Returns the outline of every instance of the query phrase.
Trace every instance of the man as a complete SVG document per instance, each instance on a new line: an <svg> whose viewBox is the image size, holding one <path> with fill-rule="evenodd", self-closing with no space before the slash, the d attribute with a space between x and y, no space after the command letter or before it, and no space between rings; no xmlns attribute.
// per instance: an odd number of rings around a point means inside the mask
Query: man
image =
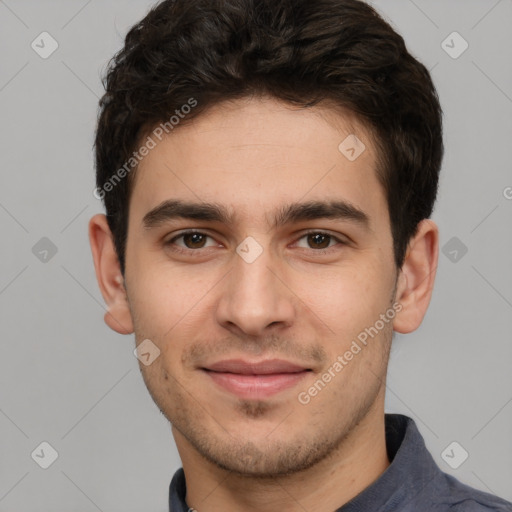
<svg viewBox="0 0 512 512"><path fill-rule="evenodd" d="M470 488L439 471L411 418L384 414L386 372L393 332L410 333L420 326L431 298L438 257L438 228L431 220L443 152L441 109L428 71L408 53L402 39L370 6L357 0L175 0L161 2L130 30L107 75L96 137L97 192L105 203L107 214L92 217L89 232L97 278L109 310L104 321L119 334L135 334L142 375L155 403L170 422L183 466L171 481L169 505L172 512L255 511L511 511L512 504Z"/></svg>

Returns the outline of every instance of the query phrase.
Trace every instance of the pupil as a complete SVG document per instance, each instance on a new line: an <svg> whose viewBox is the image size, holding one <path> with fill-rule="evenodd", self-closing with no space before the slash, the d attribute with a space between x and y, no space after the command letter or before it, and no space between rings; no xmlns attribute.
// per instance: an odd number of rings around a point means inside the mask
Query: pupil
<svg viewBox="0 0 512 512"><path fill-rule="evenodd" d="M190 234L186 234L184 237L185 245L190 246L189 248L194 248L201 247L204 243L204 236L201 234L196 233L192 233Z"/></svg>
<svg viewBox="0 0 512 512"><path fill-rule="evenodd" d="M316 245L316 248L327 248L329 245L329 236L321 234L311 234L313 235L309 235L309 241L312 245Z"/></svg>

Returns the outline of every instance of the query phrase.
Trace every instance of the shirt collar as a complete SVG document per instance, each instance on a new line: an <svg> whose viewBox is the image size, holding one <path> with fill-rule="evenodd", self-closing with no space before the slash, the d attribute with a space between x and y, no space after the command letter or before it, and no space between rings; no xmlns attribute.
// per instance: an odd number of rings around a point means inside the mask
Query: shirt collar
<svg viewBox="0 0 512 512"><path fill-rule="evenodd" d="M398 414L385 414L386 445L390 465L376 480L346 504L335 512L360 512L368 510L377 510L384 512L401 510L438 477L442 474L426 447L423 439L414 421L409 417Z"/></svg>

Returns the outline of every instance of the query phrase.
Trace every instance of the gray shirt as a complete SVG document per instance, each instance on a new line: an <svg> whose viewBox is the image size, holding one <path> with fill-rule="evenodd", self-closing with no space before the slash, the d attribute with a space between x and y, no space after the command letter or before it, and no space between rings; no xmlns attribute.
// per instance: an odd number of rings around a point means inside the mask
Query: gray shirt
<svg viewBox="0 0 512 512"><path fill-rule="evenodd" d="M459 482L456 478L441 471L427 450L423 439L412 419L400 414L385 414L387 452L391 464L378 479L335 512L488 512L492 511L512 512L512 504L495 496L472 488ZM188 512L189 508L185 501L186 483L183 470L181 467L175 474L170 485L169 504L170 512Z"/></svg>

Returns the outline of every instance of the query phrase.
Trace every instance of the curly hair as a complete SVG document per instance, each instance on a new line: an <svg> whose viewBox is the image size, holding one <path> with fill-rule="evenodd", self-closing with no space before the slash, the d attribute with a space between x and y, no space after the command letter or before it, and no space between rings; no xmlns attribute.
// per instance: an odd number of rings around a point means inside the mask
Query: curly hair
<svg viewBox="0 0 512 512"><path fill-rule="evenodd" d="M352 112L374 135L379 156L378 177L386 193L394 245L394 257L398 269L402 266L409 242L416 232L419 222L431 216L437 194L440 169L444 150L442 136L442 110L429 71L408 52L403 39L370 5L358 0L164 0L153 7L143 19L128 31L123 48L111 59L103 83L106 92L100 101L95 143L96 184L104 203L121 270L124 275L130 196L137 163L133 153L146 135L159 124L168 131L190 122L214 104L258 94L273 97L292 105L307 108L326 102ZM179 125L168 121L174 114L179 115ZM133 173L125 165L130 160Z"/></svg>

